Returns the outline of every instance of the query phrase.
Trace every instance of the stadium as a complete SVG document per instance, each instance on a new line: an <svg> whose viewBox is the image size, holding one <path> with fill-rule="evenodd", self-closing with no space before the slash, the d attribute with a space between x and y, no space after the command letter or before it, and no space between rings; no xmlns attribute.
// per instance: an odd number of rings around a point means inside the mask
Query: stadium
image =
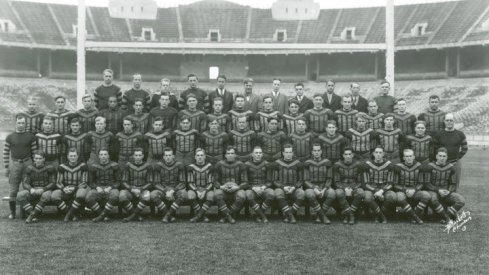
<svg viewBox="0 0 489 275"><path fill-rule="evenodd" d="M164 273L269 274L286 273L325 274L336 273L369 274L414 273L483 274L489 269L487 198L486 147L489 143L489 2L485 0L462 0L399 5L394 8L395 58L395 98L406 98L409 113L419 114L427 108L430 94L441 97L440 108L455 115L456 127L466 133L470 148L465 158L460 191L468 201L465 207L473 217L465 230L447 234L442 225L430 223L424 226L412 226L402 221L394 221L385 226L363 221L353 227L336 225L328 227L309 223L305 216L292 228L276 220L265 226L248 221L234 225L177 223L165 225L149 217L147 222L126 224L117 222L93 224L87 221L67 224L61 222L55 211L48 211L47 222L27 226L20 220L11 221L4 217L8 210L5 202L1 204L0 235L0 274L20 274L35 271L42 274L60 273L95 274L112 272L145 274ZM143 80L143 88L152 92L159 91L162 77L170 79L176 95L188 88L187 75L192 72L200 78L199 87L207 91L215 90L217 74L227 75L227 88L234 93L243 92L243 79L252 78L255 82L253 93L264 94L271 90L272 78L282 78L281 92L289 96L294 95L294 83L304 82L306 96L324 92L326 80L333 79L337 82L335 94L348 95L351 81L360 83L362 97L372 98L379 94L379 84L386 76L386 6L358 8L323 9L313 1L278 0L272 7L264 9L222 0L205 0L173 7L159 8L154 1L114 1L107 7L86 6L86 91L91 94L102 81L102 70L113 69L115 82L125 91L131 88L132 74L141 73ZM26 98L33 95L39 98L39 109L44 112L54 109L54 96L65 95L68 109L77 110L77 6L12 0L0 0L0 135L2 148L5 136L14 128L16 112L26 109ZM0 190L2 196L8 194L7 178L1 177ZM188 215L188 209L182 209L183 216Z"/></svg>

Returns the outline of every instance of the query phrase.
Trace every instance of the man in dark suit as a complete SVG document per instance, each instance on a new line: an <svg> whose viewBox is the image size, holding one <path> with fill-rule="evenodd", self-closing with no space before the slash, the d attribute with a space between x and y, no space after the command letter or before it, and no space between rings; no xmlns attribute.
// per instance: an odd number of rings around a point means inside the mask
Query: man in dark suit
<svg viewBox="0 0 489 275"><path fill-rule="evenodd" d="M291 101L292 99L297 100L298 103L299 101L299 113L303 113L308 110L313 108L313 103L311 99L307 98L304 94L304 84L302 83L296 83L295 86L296 95L295 97L290 99Z"/></svg>
<svg viewBox="0 0 489 275"><path fill-rule="evenodd" d="M275 78L273 81L272 86L273 84L272 92L265 95L271 97L273 102L273 109L278 111L282 114L287 114L288 112L288 100L287 96L281 93L280 92L281 79Z"/></svg>
<svg viewBox="0 0 489 275"><path fill-rule="evenodd" d="M326 84L327 91L324 93L323 98L324 101L323 104L324 107L329 109L334 112L337 110L342 108L341 101L342 101L341 97L334 93L335 86L335 82L332 80L328 80Z"/></svg>
<svg viewBox="0 0 489 275"><path fill-rule="evenodd" d="M253 83L254 83L253 79L249 78L248 78L243 81L245 91L243 95L245 99L245 104L244 109L246 110L250 110L255 114L259 111L261 110L262 100L260 96L255 94L253 94Z"/></svg>
<svg viewBox="0 0 489 275"><path fill-rule="evenodd" d="M223 98L223 108L222 113L226 113L231 110L234 102L233 94L226 89L225 88L226 80L227 80L225 75L220 75L217 77L217 81L218 87L213 91L209 94L209 101L211 108L211 113L215 112L212 109L214 98L219 97Z"/></svg>
<svg viewBox="0 0 489 275"><path fill-rule="evenodd" d="M351 83L350 88L350 90L352 94L352 108L358 110L359 112L368 113L368 100L360 95L359 93L360 89L360 85L357 83Z"/></svg>

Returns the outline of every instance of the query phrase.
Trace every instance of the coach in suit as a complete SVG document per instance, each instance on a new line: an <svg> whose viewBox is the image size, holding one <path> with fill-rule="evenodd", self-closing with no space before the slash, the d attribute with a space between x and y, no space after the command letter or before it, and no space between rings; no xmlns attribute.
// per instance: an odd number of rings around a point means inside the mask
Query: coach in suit
<svg viewBox="0 0 489 275"><path fill-rule="evenodd" d="M350 90L352 94L352 108L358 110L359 112L368 113L368 100L360 95L359 93L360 89L360 85L357 83L351 83L350 88Z"/></svg>
<svg viewBox="0 0 489 275"><path fill-rule="evenodd" d="M225 86L226 80L227 80L225 75L220 75L217 77L217 81L218 87L213 91L209 94L209 100L211 112L212 113L214 112L213 107L213 102L216 97L220 97L223 98L223 108L222 113L226 113L232 109L234 101L233 94L226 89Z"/></svg>
<svg viewBox="0 0 489 275"><path fill-rule="evenodd" d="M262 109L262 100L260 96L255 94L253 94L253 88L254 80L250 78L243 80L245 93L243 95L245 98L245 110L251 110L255 114Z"/></svg>
<svg viewBox="0 0 489 275"><path fill-rule="evenodd" d="M290 99L289 100L289 101L294 99L298 101L296 102L299 102L299 113L303 113L308 110L313 108L313 103L311 99L307 98L304 94L304 84L302 83L296 83L295 86L296 96Z"/></svg>
<svg viewBox="0 0 489 275"><path fill-rule="evenodd" d="M284 94L280 93L280 88L281 80L277 78L273 80L273 88L272 92L267 94L266 96L270 96L272 98L273 104L273 109L278 111L282 114L287 114L288 112L288 98Z"/></svg>
<svg viewBox="0 0 489 275"><path fill-rule="evenodd" d="M334 112L338 110L342 108L341 100L342 101L341 97L334 93L335 86L335 82L332 80L328 80L326 84L327 91L324 93L323 98L324 102L323 105L324 107L329 109Z"/></svg>

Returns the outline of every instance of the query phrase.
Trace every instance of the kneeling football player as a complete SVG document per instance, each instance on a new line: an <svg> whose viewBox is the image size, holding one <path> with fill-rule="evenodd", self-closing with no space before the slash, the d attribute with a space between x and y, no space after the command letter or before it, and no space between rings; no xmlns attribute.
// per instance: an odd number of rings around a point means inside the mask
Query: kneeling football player
<svg viewBox="0 0 489 275"><path fill-rule="evenodd" d="M148 162L144 162L144 153L142 148L135 148L133 154L133 161L127 163L125 170L123 171L122 184L122 189L119 195L119 202L126 211L130 212L129 216L122 220L126 222L136 219L142 220L140 214L149 203L150 199L150 189L152 185L153 176L153 171L152 167Z"/></svg>
<svg viewBox="0 0 489 275"><path fill-rule="evenodd" d="M98 160L89 166L89 185L90 189L87 194L86 201L87 206L96 214L96 217L91 221L98 222L103 220L108 221L109 219L108 215L113 208L118 205L119 199L120 172L118 164L110 161L109 153L108 149L102 147L98 152ZM101 203L106 203L102 210Z"/></svg>
<svg viewBox="0 0 489 275"><path fill-rule="evenodd" d="M212 205L214 201L214 188L213 181L214 183L212 165L206 161L206 152L202 149L198 148L195 153L195 163L191 164L186 167L186 173L188 188L188 198L192 208L196 214L195 216L190 219L190 222L197 222L204 218L204 222L209 222L209 220L206 216L207 211Z"/></svg>
<svg viewBox="0 0 489 275"><path fill-rule="evenodd" d="M465 199L457 192L457 181L455 168L453 164L447 163L448 152L446 148L442 147L437 150L436 161L428 164L428 171L430 175L430 182L426 185L430 195L430 206L436 213L442 216L441 223L447 223L450 218L456 220L457 218L457 213L465 204Z"/></svg>
<svg viewBox="0 0 489 275"><path fill-rule="evenodd" d="M284 223L297 223L294 215L303 204L305 200L305 194L302 188L304 179L303 174L303 165L298 159L294 159L294 154L292 145L288 144L283 147L282 154L283 152L283 158L275 161L273 165L274 176L273 177L274 182L276 199L283 215L284 215ZM287 200L293 200L293 206L289 207Z"/></svg>
<svg viewBox="0 0 489 275"><path fill-rule="evenodd" d="M315 142L312 146L312 159L306 160L305 164L304 175L305 181L304 185L306 189L305 192L306 199L314 212L316 213L318 220L316 222L322 222L326 224L330 224L330 221L326 215L327 212L331 207L336 197L335 190L331 187L332 181L332 163L327 159L323 159L321 145ZM321 207L320 202L323 206Z"/></svg>
<svg viewBox="0 0 489 275"><path fill-rule="evenodd" d="M272 188L272 172L270 168L270 163L263 159L263 151L261 147L257 146L253 149L251 160L246 162L246 172L250 189L245 191L246 197L246 201L248 201L251 207L258 216L257 221L265 223L269 222L264 212L268 209L275 198L275 194Z"/></svg>
<svg viewBox="0 0 489 275"><path fill-rule="evenodd" d="M352 148L345 148L342 155L343 159L334 164L333 169L333 176L336 189L336 197L342 211L343 219L343 223L345 224L349 223L351 225L355 224L355 214L363 200L365 195L365 193L361 186L362 186L361 173L361 163L354 159L354 154Z"/></svg>
<svg viewBox="0 0 489 275"><path fill-rule="evenodd" d="M34 157L34 163L26 168L23 181L23 186L24 190L20 191L17 196L17 200L23 209L30 213L26 220L26 223L37 222L40 214L42 213L44 206L50 202L52 193L52 189L54 189L56 182L56 169L51 165L45 165L45 153L41 151L36 151L33 153Z"/></svg>
<svg viewBox="0 0 489 275"><path fill-rule="evenodd" d="M215 199L220 211L224 216L219 222L225 222L225 220L233 224L235 221L232 215L240 211L245 199L245 193L244 189L246 189L248 185L247 180L247 176L245 172L245 167L243 163L239 161L236 161L236 155L235 148L231 146L226 147L225 159L220 161L215 165L214 170ZM231 210L228 209L228 204L231 204Z"/></svg>
<svg viewBox="0 0 489 275"><path fill-rule="evenodd" d="M58 169L57 184L56 183L57 189L52 192L51 200L55 203L60 211L67 212L63 221L68 222L72 220L75 214L85 201L88 190L87 179L88 181L88 166L83 162L79 162L79 155L76 148L69 148L67 157L68 161L60 165ZM68 205L72 202L70 207Z"/></svg>
<svg viewBox="0 0 489 275"><path fill-rule="evenodd" d="M394 174L393 189L396 194L396 205L402 207L403 211L411 217L411 222L421 224L424 222L419 217L424 211L430 200L430 196L428 192L421 190L423 187L422 173L420 169L422 165L418 162L415 159L414 153L412 149L403 149L403 159L404 161L395 165ZM413 210L411 205L415 206L415 211Z"/></svg>
<svg viewBox="0 0 489 275"><path fill-rule="evenodd" d="M162 222L167 223L175 219L175 214L178 209L184 202L188 200L188 195L186 190L184 165L180 162L175 161L175 157L172 149L167 147L163 152L163 161L155 164L154 169L154 191L151 192L151 200L156 206L160 212L164 214ZM171 205L168 209L167 205Z"/></svg>

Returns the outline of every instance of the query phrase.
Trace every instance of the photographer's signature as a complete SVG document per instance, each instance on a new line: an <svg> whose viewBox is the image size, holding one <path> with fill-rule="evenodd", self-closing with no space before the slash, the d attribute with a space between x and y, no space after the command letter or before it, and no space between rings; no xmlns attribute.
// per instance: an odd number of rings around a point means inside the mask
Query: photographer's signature
<svg viewBox="0 0 489 275"><path fill-rule="evenodd" d="M464 211L460 214L457 214L457 219L455 220L450 220L446 225L444 231L446 231L448 235L451 232L456 233L454 232L461 231L466 231L466 224L472 219L470 211Z"/></svg>

